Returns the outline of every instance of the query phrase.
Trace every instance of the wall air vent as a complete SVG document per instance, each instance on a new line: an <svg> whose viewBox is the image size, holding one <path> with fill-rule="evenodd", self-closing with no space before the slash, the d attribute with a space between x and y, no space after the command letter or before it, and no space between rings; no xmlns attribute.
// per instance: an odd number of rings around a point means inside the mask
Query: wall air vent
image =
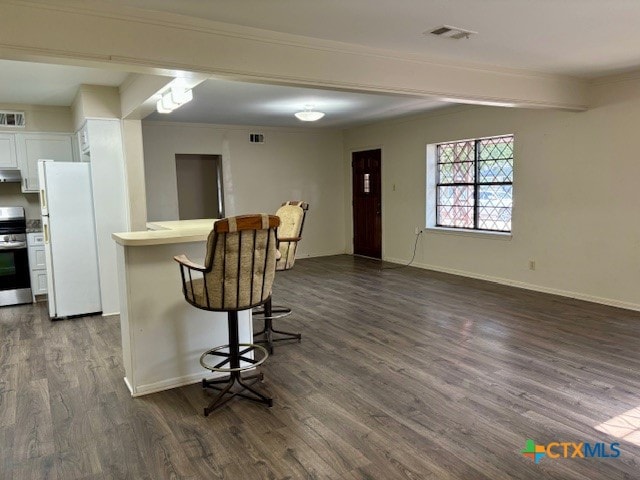
<svg viewBox="0 0 640 480"><path fill-rule="evenodd" d="M250 143L264 144L264 134L260 133L250 133L249 138Z"/></svg>
<svg viewBox="0 0 640 480"><path fill-rule="evenodd" d="M454 39L458 40L464 38L469 39L471 35L477 34L477 32L447 25L444 25L431 30L424 32L425 36L431 34L442 37Z"/></svg>
<svg viewBox="0 0 640 480"><path fill-rule="evenodd" d="M24 112L20 112L0 111L0 127L25 127L25 116Z"/></svg>

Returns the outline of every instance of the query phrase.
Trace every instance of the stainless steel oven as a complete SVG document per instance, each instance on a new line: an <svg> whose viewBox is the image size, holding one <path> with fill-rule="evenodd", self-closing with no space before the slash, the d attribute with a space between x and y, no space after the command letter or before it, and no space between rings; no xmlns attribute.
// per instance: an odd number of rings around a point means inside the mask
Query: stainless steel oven
<svg viewBox="0 0 640 480"><path fill-rule="evenodd" d="M32 294L30 282L30 274L26 236L26 221L23 207L0 207L0 306L12 305L32 302Z"/></svg>

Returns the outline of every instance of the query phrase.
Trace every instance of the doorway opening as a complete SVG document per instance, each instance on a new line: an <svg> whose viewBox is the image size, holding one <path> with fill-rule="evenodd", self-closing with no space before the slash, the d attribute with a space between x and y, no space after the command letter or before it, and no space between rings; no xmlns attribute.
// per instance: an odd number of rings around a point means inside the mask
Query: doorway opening
<svg viewBox="0 0 640 480"><path fill-rule="evenodd" d="M222 160L221 155L191 154L176 154L176 178L178 197L179 220L210 218L224 218L224 207L222 185Z"/></svg>
<svg viewBox="0 0 640 480"><path fill-rule="evenodd" d="M381 149L352 152L352 182L353 228L354 236L353 240L354 254L381 259L382 245L381 200Z"/></svg>

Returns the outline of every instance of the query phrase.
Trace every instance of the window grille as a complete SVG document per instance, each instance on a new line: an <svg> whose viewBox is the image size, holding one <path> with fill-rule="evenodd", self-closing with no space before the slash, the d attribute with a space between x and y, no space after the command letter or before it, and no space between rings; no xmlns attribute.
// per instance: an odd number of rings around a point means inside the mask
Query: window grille
<svg viewBox="0 0 640 480"><path fill-rule="evenodd" d="M437 157L436 200L436 225L444 227L505 232L511 232L513 185L513 135L503 136L438 144L436 152Z"/></svg>

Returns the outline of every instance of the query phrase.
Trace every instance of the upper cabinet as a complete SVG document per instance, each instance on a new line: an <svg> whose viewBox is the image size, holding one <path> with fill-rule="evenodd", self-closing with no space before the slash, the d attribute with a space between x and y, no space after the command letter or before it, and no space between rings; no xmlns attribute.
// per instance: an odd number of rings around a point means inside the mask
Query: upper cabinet
<svg viewBox="0 0 640 480"><path fill-rule="evenodd" d="M15 135L12 133L0 133L0 168L18 168L16 150Z"/></svg>
<svg viewBox="0 0 640 480"><path fill-rule="evenodd" d="M81 154L87 154L90 149L89 143L88 126L86 121L81 129L77 133L78 139L78 143Z"/></svg>
<svg viewBox="0 0 640 480"><path fill-rule="evenodd" d="M73 135L69 134L43 133L25 133L15 135L18 163L22 176L22 193L35 193L39 192L39 184L37 162L41 159L49 159L57 161L75 161Z"/></svg>

